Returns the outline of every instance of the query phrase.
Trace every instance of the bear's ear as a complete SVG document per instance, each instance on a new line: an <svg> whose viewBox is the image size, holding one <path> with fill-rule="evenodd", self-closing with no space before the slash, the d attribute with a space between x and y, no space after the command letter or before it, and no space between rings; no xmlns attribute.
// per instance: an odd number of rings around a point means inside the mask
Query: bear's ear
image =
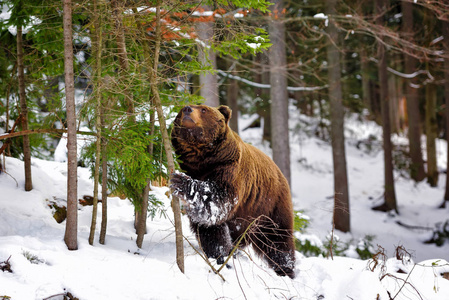
<svg viewBox="0 0 449 300"><path fill-rule="evenodd" d="M225 118L225 122L227 125L231 117L232 113L231 109L227 106L223 105L221 105L218 109Z"/></svg>

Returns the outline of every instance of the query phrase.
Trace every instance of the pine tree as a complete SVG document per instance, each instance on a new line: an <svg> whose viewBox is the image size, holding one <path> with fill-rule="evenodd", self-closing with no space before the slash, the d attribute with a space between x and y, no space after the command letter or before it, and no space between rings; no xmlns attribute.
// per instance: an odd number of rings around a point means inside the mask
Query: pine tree
<svg viewBox="0 0 449 300"><path fill-rule="evenodd" d="M269 21L269 34L272 45L269 50L270 74L270 81L271 87L270 91L271 105L271 137L273 153L273 159L284 175L291 186L290 155L288 117L288 105L287 78L286 40L285 35L285 26L282 20L284 16L284 5L282 0L276 0L270 10L272 15Z"/></svg>
<svg viewBox="0 0 449 300"><path fill-rule="evenodd" d="M393 210L397 212L396 196L395 191L395 186L393 172L392 144L391 139L391 129L389 107L388 80L387 69L387 53L385 45L379 41L377 45L378 51L378 70L380 94L383 138L384 162L384 180L385 184L384 189L384 203L381 205L374 208L376 210L388 211ZM375 10L377 19L375 23L383 27L384 23L383 18L387 5L387 0L376 0Z"/></svg>
<svg viewBox="0 0 449 300"><path fill-rule="evenodd" d="M67 215L65 235L64 240L69 250L77 250L78 246L77 241L77 205L78 201L77 196L77 150L76 123L75 100L74 79L73 60L72 27L72 4L71 0L64 0L63 4L64 40L64 55L65 77L65 89L67 113L67 147L68 151L67 160Z"/></svg>
<svg viewBox="0 0 449 300"><path fill-rule="evenodd" d="M342 101L341 73L340 64L340 54L336 45L338 44L338 32L333 19L337 13L336 6L337 0L328 0L326 8L330 20L328 28L329 40L327 48L329 88L329 92L331 127L331 137L334 172L334 217L335 229L345 232L350 231L349 191L348 184L348 179L346 165L346 157L344 131L344 113Z"/></svg>

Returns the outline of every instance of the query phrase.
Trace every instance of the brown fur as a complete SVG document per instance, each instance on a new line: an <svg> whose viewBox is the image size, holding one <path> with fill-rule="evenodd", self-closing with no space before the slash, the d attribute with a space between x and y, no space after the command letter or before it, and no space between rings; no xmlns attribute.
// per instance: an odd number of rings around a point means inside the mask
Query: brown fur
<svg viewBox="0 0 449 300"><path fill-rule="evenodd" d="M199 105L184 107L176 118L172 135L172 143L180 160L180 166L188 176L181 174L174 174L172 178L172 187L177 195L185 201L192 228L196 233L201 245L209 257L217 258L222 262L222 256L228 255L231 248L253 220L258 219L256 228L252 229L244 241L244 245L252 243L256 251L264 257L272 268L280 275L294 276L294 244L292 235L293 227L293 210L290 191L287 181L277 166L270 158L257 148L244 142L228 125L232 110L225 106L215 108ZM216 206L223 213L214 215ZM225 235L229 235L230 242L226 240ZM200 202L197 197L202 197Z"/></svg>

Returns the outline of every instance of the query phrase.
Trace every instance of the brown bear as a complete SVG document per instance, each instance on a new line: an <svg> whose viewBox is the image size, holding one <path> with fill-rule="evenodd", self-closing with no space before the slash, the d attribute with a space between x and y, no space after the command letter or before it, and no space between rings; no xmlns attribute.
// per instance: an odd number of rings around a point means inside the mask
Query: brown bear
<svg viewBox="0 0 449 300"><path fill-rule="evenodd" d="M256 252L263 257L278 275L294 278L295 252L293 236L293 209L288 182L274 162L260 150L253 146L244 142L228 125L232 111L226 106L214 108L203 105L191 105L183 107L175 119L171 136L174 149L180 161L180 166L185 173L173 173L171 179L171 187L173 194L182 200L191 224L191 229L195 233L200 246L208 257L216 259L220 265L250 224L255 221L238 247L243 247L251 243Z"/></svg>

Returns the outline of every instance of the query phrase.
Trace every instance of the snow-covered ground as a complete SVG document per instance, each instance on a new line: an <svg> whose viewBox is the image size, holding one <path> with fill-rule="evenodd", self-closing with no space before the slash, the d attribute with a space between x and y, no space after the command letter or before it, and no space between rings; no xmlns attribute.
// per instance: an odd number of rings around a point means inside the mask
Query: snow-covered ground
<svg viewBox="0 0 449 300"><path fill-rule="evenodd" d="M57 224L53 218L49 202L64 202L66 195L66 163L32 159L33 191L24 192L23 163L17 159L6 158L6 173L0 174L0 263L8 261L13 272L0 272L0 299L62 299L67 292L82 300L115 299L385 299L449 299L449 280L442 278L441 273L449 272L449 242L440 247L422 242L430 238L431 231L412 229L397 225L397 221L416 227L430 228L449 219L449 209L437 209L443 198L445 177L442 173L438 188L430 188L425 182L416 184L397 175L396 187L399 215L376 212L370 208L382 201L383 181L383 154L381 149L370 153L354 147L355 141L367 138L369 134L380 137L382 130L371 122L360 123L354 116L347 119L347 158L350 189L352 234L334 233L343 241L357 241L367 235L374 235L373 245L385 247L386 257L379 256L377 260L363 260L346 257L305 257L297 253L296 279L279 277L251 252L241 252L230 262L231 268L224 268L219 276L211 272L210 268L189 244L185 243L185 275L176 266L174 229L171 222L172 216L165 188L154 188L153 192L165 205L166 212L148 221L148 230L142 249L136 248L133 224L133 208L129 201L113 197L108 198L108 229L105 246L98 243L99 224L94 246L90 246L87 241L91 219L92 206L79 207L78 251L68 251L63 241L65 223ZM303 211L311 220L306 234L324 239L332 232L333 184L331 149L329 144L306 135L303 130L293 130L291 137L292 189L295 209ZM87 169L79 167L78 196L92 195L93 185ZM243 138L269 153L268 147L260 142L260 129L250 129L240 132ZM412 254L412 259L395 260L394 249L401 245ZM439 141L438 146L441 169L445 169L446 144ZM187 217L183 217L183 232L195 246L195 239L189 229ZM295 111L291 111L293 129L300 117ZM252 119L241 118L241 129ZM403 137L394 137L394 143L403 143Z"/></svg>

